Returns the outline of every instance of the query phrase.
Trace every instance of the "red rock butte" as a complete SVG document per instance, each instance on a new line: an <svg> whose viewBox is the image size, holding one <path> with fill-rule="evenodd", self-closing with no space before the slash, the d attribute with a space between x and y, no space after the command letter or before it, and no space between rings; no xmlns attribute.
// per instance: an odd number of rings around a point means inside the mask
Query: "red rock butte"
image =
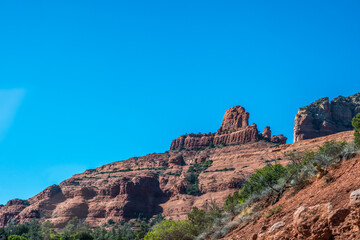
<svg viewBox="0 0 360 240"><path fill-rule="evenodd" d="M348 131L353 129L351 122L353 118L360 112L360 92L347 97L340 96L333 99L330 103L328 97L322 98L304 107L301 107L295 117L294 134L293 142L296 142L300 140L316 138L344 131Z"/></svg>
<svg viewBox="0 0 360 240"><path fill-rule="evenodd" d="M267 140L276 143L285 144L287 139L287 138L282 135L275 136L271 137L271 132L270 127L266 127L262 135L260 135L258 130L256 124L249 125L249 113L244 110L246 109L240 106L236 106L229 109L225 112L222 123L220 127L216 133L200 134L191 134L183 135L176 139L171 142L170 150L183 149L197 150L211 146L216 145L221 145L242 144L246 143L259 141L261 139Z"/></svg>

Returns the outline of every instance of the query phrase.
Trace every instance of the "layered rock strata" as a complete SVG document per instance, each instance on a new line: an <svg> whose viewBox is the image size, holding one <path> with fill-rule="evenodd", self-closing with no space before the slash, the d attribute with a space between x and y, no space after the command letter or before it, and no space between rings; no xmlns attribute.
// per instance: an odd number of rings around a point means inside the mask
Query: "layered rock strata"
<svg viewBox="0 0 360 240"><path fill-rule="evenodd" d="M191 134L183 135L178 138L173 140L170 147L170 150L183 149L197 150L205 148L209 146L225 144L240 144L259 141L260 137L256 124L249 125L249 113L245 111L244 107L236 106L231 108L226 111L221 125L216 133L200 134ZM287 138L282 135L276 136L271 137L271 132L270 127L265 127L264 132L266 129L265 138L263 133L264 140L265 139L272 142L285 144L287 139Z"/></svg>
<svg viewBox="0 0 360 240"><path fill-rule="evenodd" d="M294 134L293 142L296 142L300 140L309 139L328 135L343 131L353 130L351 122L352 118L357 114L360 113L360 93L358 93L348 97L344 97L340 96L334 99L330 103L328 97L322 98L314 102L307 106L300 108L295 117Z"/></svg>

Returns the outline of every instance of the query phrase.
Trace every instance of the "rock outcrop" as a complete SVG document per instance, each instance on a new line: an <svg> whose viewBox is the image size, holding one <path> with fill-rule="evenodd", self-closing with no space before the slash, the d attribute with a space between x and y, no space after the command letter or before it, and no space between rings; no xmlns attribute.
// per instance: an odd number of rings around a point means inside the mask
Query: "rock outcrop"
<svg viewBox="0 0 360 240"><path fill-rule="evenodd" d="M256 124L249 125L249 113L245 111L244 107L236 106L231 108L226 111L221 125L216 133L200 134L191 134L183 135L178 138L173 140L170 147L170 150L181 149L197 150L216 145L240 144L258 141L260 140L259 133ZM276 136L271 137L271 132L270 127L266 127L264 131L266 130L266 135L265 139L269 141L282 144L286 143L287 138L282 135Z"/></svg>
<svg viewBox="0 0 360 240"><path fill-rule="evenodd" d="M263 131L262 133L262 137L267 140L270 140L271 138L271 131L269 126L266 126Z"/></svg>
<svg viewBox="0 0 360 240"><path fill-rule="evenodd" d="M249 122L249 113L245 111L244 107L239 106L235 106L227 110L223 118L223 121L219 129L218 128L218 133L231 132L236 131L240 129L245 128L249 125L248 120Z"/></svg>
<svg viewBox="0 0 360 240"><path fill-rule="evenodd" d="M293 141L296 142L305 139L310 139L318 137L325 136L339 132L351 130L353 129L351 122L352 118L358 113L360 113L360 93L358 93L348 97L344 97L340 96L334 99L329 104L329 98L325 97L318 100L305 107L300 108L295 118L294 135Z"/></svg>
<svg viewBox="0 0 360 240"><path fill-rule="evenodd" d="M284 135L280 134L281 135L275 135L271 137L270 141L274 143L282 144L286 144L287 139Z"/></svg>

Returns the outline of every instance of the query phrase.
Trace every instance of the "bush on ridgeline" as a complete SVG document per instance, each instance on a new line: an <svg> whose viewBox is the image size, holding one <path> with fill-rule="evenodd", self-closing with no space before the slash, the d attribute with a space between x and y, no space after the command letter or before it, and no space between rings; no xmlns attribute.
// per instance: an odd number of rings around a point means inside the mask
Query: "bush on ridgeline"
<svg viewBox="0 0 360 240"><path fill-rule="evenodd" d="M354 128L354 142L357 148L360 148L360 113L358 113L352 120L352 124Z"/></svg>

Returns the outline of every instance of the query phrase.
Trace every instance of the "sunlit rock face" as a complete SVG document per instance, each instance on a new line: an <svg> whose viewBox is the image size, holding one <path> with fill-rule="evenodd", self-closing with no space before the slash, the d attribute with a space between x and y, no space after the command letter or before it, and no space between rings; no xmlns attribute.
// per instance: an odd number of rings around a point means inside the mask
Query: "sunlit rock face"
<svg viewBox="0 0 360 240"><path fill-rule="evenodd" d="M340 96L334 99L330 103L328 97L322 98L305 107L300 108L295 117L294 134L294 142L305 139L310 139L318 137L325 136L339 132L351 130L353 129L351 122L352 118L357 114L360 113L360 93L358 93L348 97L344 97Z"/></svg>
<svg viewBox="0 0 360 240"><path fill-rule="evenodd" d="M229 144L242 144L251 142L255 142L260 140L260 136L256 124L249 125L249 113L244 110L246 109L240 106L236 106L227 110L224 115L222 123L220 127L216 133L200 134L191 134L183 135L178 138L173 140L169 150L182 149L182 148L186 149L197 150L205 148L212 145ZM270 127L267 127L267 138L263 138L269 141L273 141L277 143L286 143L287 138L282 135L276 136L271 137L271 132Z"/></svg>

